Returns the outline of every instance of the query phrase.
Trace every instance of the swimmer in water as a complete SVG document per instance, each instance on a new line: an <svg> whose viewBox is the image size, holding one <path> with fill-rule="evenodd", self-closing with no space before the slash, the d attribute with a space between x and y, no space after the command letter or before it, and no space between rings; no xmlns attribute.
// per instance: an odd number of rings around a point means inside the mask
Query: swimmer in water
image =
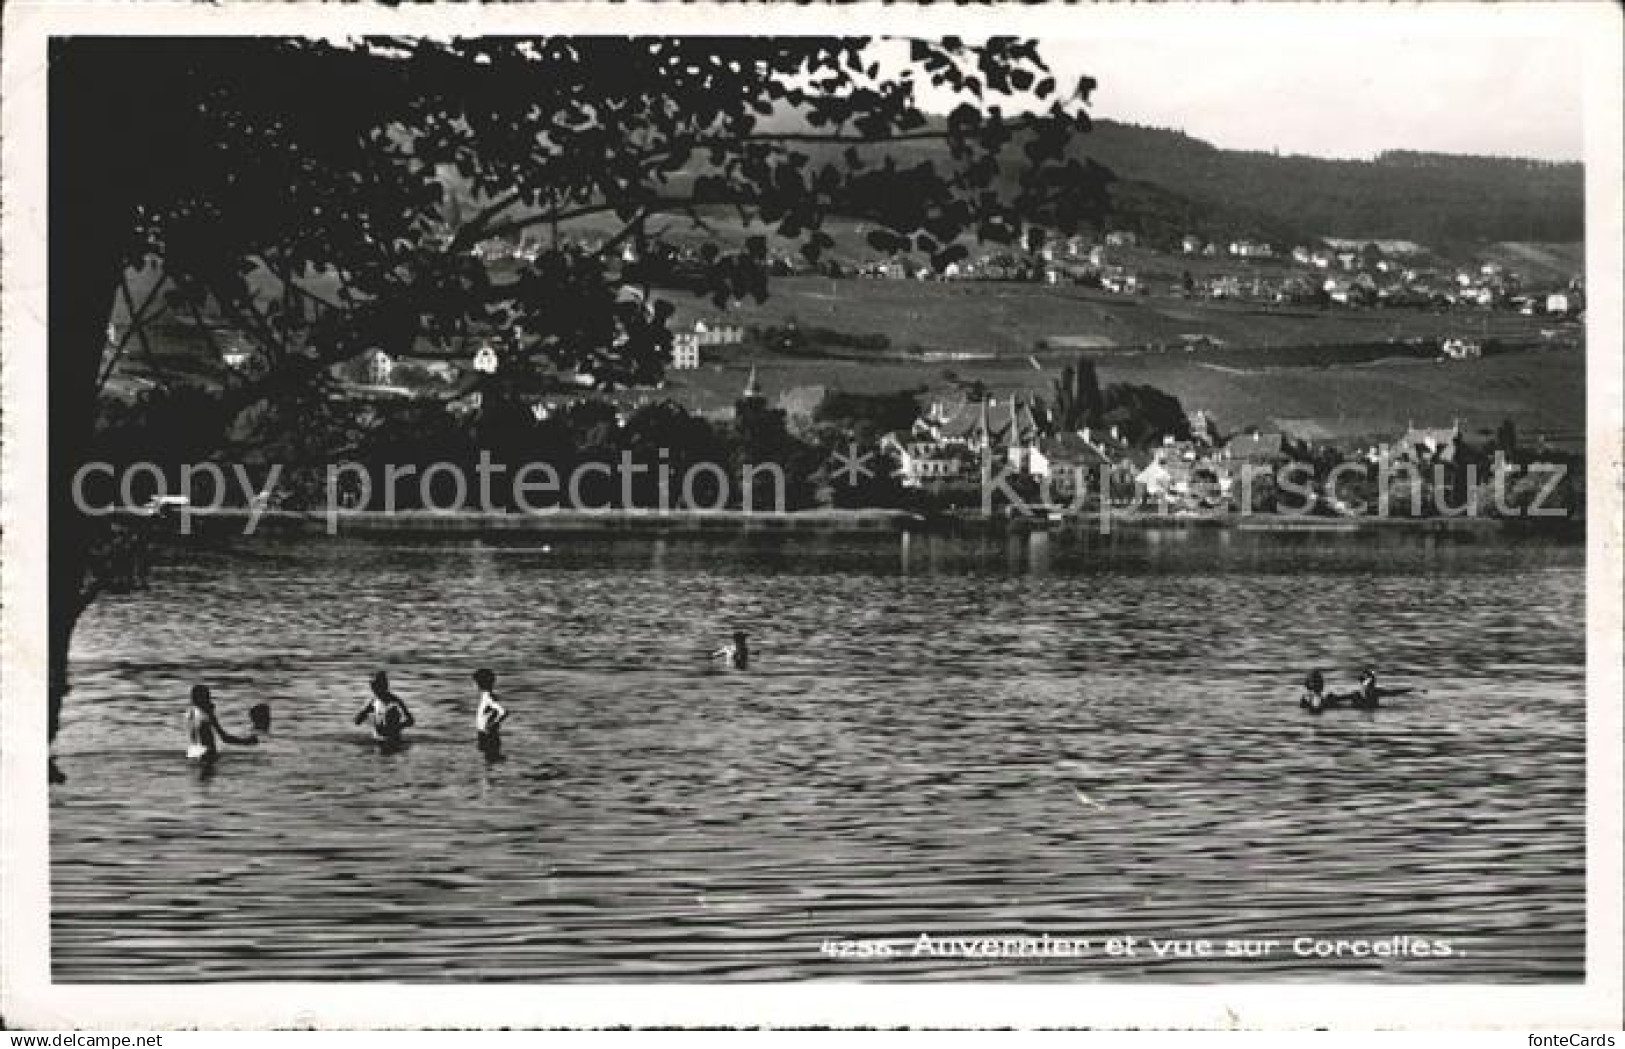
<svg viewBox="0 0 1625 1049"><path fill-rule="evenodd" d="M250 723L256 733L269 733L271 726L271 709L269 704L261 702L251 707L249 711Z"/></svg>
<svg viewBox="0 0 1625 1049"><path fill-rule="evenodd" d="M1313 670L1306 676L1299 702L1300 708L1319 716L1333 701L1325 693L1325 683L1323 674L1318 670Z"/></svg>
<svg viewBox="0 0 1625 1049"><path fill-rule="evenodd" d="M725 661L731 669L744 670L749 669L750 654L748 644L748 635L743 631L735 631L732 635L732 642L713 652L711 658L717 661Z"/></svg>
<svg viewBox="0 0 1625 1049"><path fill-rule="evenodd" d="M1382 698L1409 694L1417 690L1410 688L1393 688L1379 687L1374 669L1367 669L1361 676L1359 688L1352 698L1351 705L1358 709L1377 709Z"/></svg>
<svg viewBox="0 0 1625 1049"><path fill-rule="evenodd" d="M373 695L353 720L359 726L371 716L373 739L383 747L399 747L403 742L403 730L415 726L415 719L401 699L390 691L387 674L381 671L373 676L371 683Z"/></svg>
<svg viewBox="0 0 1625 1049"><path fill-rule="evenodd" d="M208 687L200 684L193 687L191 694L191 706L187 714L186 723L188 738L187 759L205 764L212 764L218 757L218 742L241 746L253 746L258 744L257 736L236 737L227 732L220 723Z"/></svg>
<svg viewBox="0 0 1625 1049"><path fill-rule="evenodd" d="M501 726L508 716L508 712L498 700L494 692L496 676L492 670L481 668L472 675L480 693L475 722L478 750L489 760L496 760L501 758Z"/></svg>

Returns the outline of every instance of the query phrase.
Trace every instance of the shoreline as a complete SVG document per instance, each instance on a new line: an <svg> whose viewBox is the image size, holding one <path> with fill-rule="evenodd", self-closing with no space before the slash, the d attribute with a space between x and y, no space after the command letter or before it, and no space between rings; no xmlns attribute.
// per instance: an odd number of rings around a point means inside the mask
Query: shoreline
<svg viewBox="0 0 1625 1049"><path fill-rule="evenodd" d="M1088 511L1057 519L1038 517L989 517L971 513L929 515L889 509L820 509L782 512L708 511L663 511L648 509L552 510L531 513L499 511L396 511L343 510L336 513L274 510L255 513L238 507L190 511L191 535L210 537L232 532L242 535L327 535L331 536L424 535L462 536L587 534L616 535L812 534L889 536L907 533L1059 533L1161 530L1223 530L1241 533L1346 536L1406 534L1490 535L1495 534L1585 535L1584 520L1531 521L1482 517L1352 518L1278 514L1176 514ZM166 533L179 532L179 516L165 517Z"/></svg>

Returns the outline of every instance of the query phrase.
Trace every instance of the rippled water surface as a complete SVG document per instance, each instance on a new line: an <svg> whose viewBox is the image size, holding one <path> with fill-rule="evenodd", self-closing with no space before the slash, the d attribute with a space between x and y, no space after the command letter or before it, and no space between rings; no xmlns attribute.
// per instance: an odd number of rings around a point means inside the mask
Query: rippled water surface
<svg viewBox="0 0 1625 1049"><path fill-rule="evenodd" d="M159 566L150 593L99 601L76 636L75 688L56 750L69 782L51 792L56 979L716 980L937 978L1247 980L1572 980L1583 976L1583 551L1565 546L1189 533L1093 539L929 539L483 544L270 543ZM265 746L229 752L209 776L184 762L186 691L199 680L213 684L226 726L245 730L249 705L269 700L277 719ZM1426 688L1374 712L1303 716L1294 705L1303 670L1319 664L1344 688L1364 664L1385 668L1388 683ZM405 752L379 755L350 721L382 667L420 722ZM921 936L1090 939L1087 957L990 961L917 950ZM488 765L474 747L472 668L492 666L509 709L505 761ZM1294 938L1373 941L1447 941L1449 956L1321 959L1298 956ZM1261 958L1155 956L1147 939L1278 940ZM704 656L738 623L751 628L759 662L748 674L712 673ZM884 940L892 958L837 960L824 943ZM1104 938L1138 936L1134 954L1108 958Z"/></svg>

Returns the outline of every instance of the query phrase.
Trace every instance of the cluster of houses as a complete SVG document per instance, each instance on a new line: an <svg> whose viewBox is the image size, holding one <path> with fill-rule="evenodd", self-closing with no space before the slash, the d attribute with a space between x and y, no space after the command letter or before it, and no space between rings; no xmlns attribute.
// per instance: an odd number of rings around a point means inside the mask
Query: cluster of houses
<svg viewBox="0 0 1625 1049"><path fill-rule="evenodd" d="M891 432L882 439L882 448L898 461L901 481L907 486L925 488L979 483L984 470L1005 471L1037 481L1054 501L1073 502L1081 493L1099 493L1116 503L1150 500L1168 506L1217 507L1232 497L1237 478L1246 469L1277 469L1292 457L1283 434L1242 434L1218 445L1210 439L1211 428L1199 412L1190 441L1165 437L1160 445L1149 449L1132 446L1115 426L1053 433L1041 424L1031 404L1017 395L949 406L935 401L908 431Z"/></svg>
<svg viewBox="0 0 1625 1049"><path fill-rule="evenodd" d="M1174 284L1168 290L1177 295L1278 304L1328 303L1343 306L1404 306L1440 308L1506 308L1528 315L1576 318L1584 309L1583 287L1577 278L1564 286L1526 287L1518 274L1497 261L1456 269L1425 266L1426 248L1410 240L1325 238L1317 244L1280 245L1252 237L1209 239L1188 232L1179 239L1178 253L1193 258L1279 263L1279 267L1218 274ZM902 255L857 262L849 271L857 276L884 280L1009 281L1091 285L1125 296L1151 293L1150 274L1135 271L1117 251L1142 247L1142 236L1131 230L1109 230L1097 237L1048 238L1032 252L990 252L949 263L939 272L923 259ZM528 233L518 241L492 240L470 249L487 262L534 259L544 245ZM700 329L678 335L673 367L682 370L700 367L700 351L712 344ZM774 255L769 266L777 276L806 273L817 269L796 256ZM590 252L601 249L604 241L576 238L568 242ZM671 248L678 261L696 257L693 248ZM638 261L634 246L622 245L623 262Z"/></svg>
<svg viewBox="0 0 1625 1049"><path fill-rule="evenodd" d="M1195 234L1186 234L1181 238L1180 253L1186 256L1213 258L1224 256L1243 259L1272 259L1277 257L1276 248L1270 243L1249 238L1240 238L1227 241L1207 241Z"/></svg>
<svg viewBox="0 0 1625 1049"><path fill-rule="evenodd" d="M694 322L692 330L675 332L673 340L671 369L676 371L695 370L701 367L702 361L701 350L709 348L741 345L744 341L746 333L743 326L735 322L731 322L701 319Z"/></svg>
<svg viewBox="0 0 1625 1049"><path fill-rule="evenodd" d="M1029 253L990 252L947 264L940 273L924 261L905 255L863 261L855 267L856 276L873 279L963 281L1037 281L1050 284L1068 283L1096 278L1110 263L1109 249L1136 248L1140 243L1140 236L1132 231L1113 230L1105 233L1097 243L1081 235L1046 239L1041 246Z"/></svg>
<svg viewBox="0 0 1625 1049"><path fill-rule="evenodd" d="M1149 505L1165 510L1235 509L1248 489L1240 483L1244 475L1272 474L1307 455L1306 448L1284 433L1248 431L1219 441L1216 428L1201 411L1191 415L1191 439L1164 438L1151 448L1131 446L1115 427L1054 433L1043 426L1030 404L1017 395L949 406L935 401L909 429L885 435L881 447L898 461L901 481L907 486L935 490L980 484L985 471L1030 477L1053 502L1077 505L1080 492L1116 505ZM1373 465L1454 463L1466 446L1458 419L1450 428L1419 428L1413 425L1391 441L1378 441L1358 450L1355 457Z"/></svg>
<svg viewBox="0 0 1625 1049"><path fill-rule="evenodd" d="M1315 304L1439 308L1505 308L1526 314L1574 318L1583 310L1583 289L1578 279L1562 286L1539 289L1526 287L1518 274L1497 261L1459 269L1429 267L1421 262L1425 248L1406 240L1357 241L1329 239L1320 246L1299 245L1287 248L1249 237L1210 242L1193 233L1180 239L1179 252L1186 256L1243 262L1270 261L1280 265L1260 270L1248 268L1180 281L1165 289L1174 295L1275 304ZM922 260L900 256L863 262L856 267L857 276L889 280L1012 281L1091 285L1122 295L1144 295L1153 292L1151 274L1140 272L1113 249L1140 247L1140 236L1130 231L1108 231L1096 244L1078 236L1049 242L1030 255L986 254L950 264L939 273Z"/></svg>
<svg viewBox="0 0 1625 1049"><path fill-rule="evenodd" d="M334 367L334 373L349 396L362 398L432 396L444 402L449 410L463 415L481 408L480 378L499 371L501 357L491 344L482 344L462 363L439 357L391 354L375 348ZM615 391L599 391L589 375L564 372L534 378L535 390L527 400L534 418L544 420L578 401L591 400L612 404L623 420L638 408L666 401L677 403L692 413L717 422L731 420L735 410L735 399L692 388L675 389L664 386ZM697 353L698 346L727 346L743 342L745 330L734 322L696 321L694 330L677 333L677 352ZM753 367L743 396L760 396L760 386ZM674 363L673 368L698 368L698 355Z"/></svg>
<svg viewBox="0 0 1625 1049"><path fill-rule="evenodd" d="M1193 282L1188 291L1204 298L1278 304L1328 303L1348 307L1373 306L1437 308L1499 308L1563 319L1577 317L1583 309L1583 294L1577 282L1561 289L1525 292L1516 275L1492 263L1477 271L1445 274L1432 270L1385 267L1345 275L1340 273L1324 276L1292 273L1272 277L1223 274Z"/></svg>

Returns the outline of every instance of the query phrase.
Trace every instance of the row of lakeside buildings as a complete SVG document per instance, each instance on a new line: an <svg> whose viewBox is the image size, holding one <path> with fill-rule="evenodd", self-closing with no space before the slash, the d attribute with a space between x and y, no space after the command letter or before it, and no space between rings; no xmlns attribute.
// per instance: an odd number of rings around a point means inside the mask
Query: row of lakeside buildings
<svg viewBox="0 0 1625 1049"><path fill-rule="evenodd" d="M1246 432L1220 441L1210 420L1200 411L1191 418L1193 439L1163 438L1160 444L1149 448L1131 446L1115 426L1051 433L1041 424L1031 404L1016 396L948 406L935 402L909 430L889 433L881 444L898 462L901 481L907 486L931 489L978 485L985 473L1023 476L1041 484L1056 502L1070 502L1083 491L1104 494L1117 502L1151 500L1171 508L1211 509L1229 506L1238 494L1237 485L1244 471L1272 473L1304 457L1308 449L1285 433ZM1356 457L1373 464L1402 462L1420 465L1455 462L1466 444L1458 421L1448 428L1410 428L1391 440L1375 442L1359 450Z"/></svg>

